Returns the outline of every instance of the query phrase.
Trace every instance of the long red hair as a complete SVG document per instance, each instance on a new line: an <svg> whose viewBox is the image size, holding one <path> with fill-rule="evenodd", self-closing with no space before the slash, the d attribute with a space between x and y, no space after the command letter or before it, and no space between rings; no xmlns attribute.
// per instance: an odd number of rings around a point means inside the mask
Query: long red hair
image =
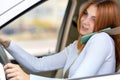
<svg viewBox="0 0 120 80"><path fill-rule="evenodd" d="M78 27L78 32L80 31L81 19L81 18L86 10L89 6L94 5L97 7L96 19L94 25L94 32L99 31L102 29L108 28L109 27L114 28L120 26L120 10L119 6L115 0L90 0L89 2L85 3L85 4L82 8L80 12L77 25ZM117 70L120 63L120 35L113 35L115 36L111 36L114 40L115 44L116 60L116 68ZM84 46L84 45L81 44L81 41L79 37L77 47L80 52Z"/></svg>

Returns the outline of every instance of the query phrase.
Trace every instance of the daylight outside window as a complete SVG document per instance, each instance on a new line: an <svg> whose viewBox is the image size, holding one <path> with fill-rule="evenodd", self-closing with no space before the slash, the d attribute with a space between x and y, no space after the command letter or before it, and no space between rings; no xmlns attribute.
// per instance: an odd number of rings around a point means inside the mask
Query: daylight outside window
<svg viewBox="0 0 120 80"><path fill-rule="evenodd" d="M69 0L49 0L26 13L22 16L12 22L3 28L0 33L5 36L9 37L12 41L13 40L24 49L31 54L37 56L48 55L54 53L56 48L57 40L59 32L62 22L65 12L68 1ZM9 58L13 58L9 55L8 53Z"/></svg>

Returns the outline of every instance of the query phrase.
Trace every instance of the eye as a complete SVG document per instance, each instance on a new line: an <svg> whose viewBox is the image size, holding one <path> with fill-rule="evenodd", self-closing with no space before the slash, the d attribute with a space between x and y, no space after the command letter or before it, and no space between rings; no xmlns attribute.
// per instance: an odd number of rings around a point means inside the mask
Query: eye
<svg viewBox="0 0 120 80"><path fill-rule="evenodd" d="M86 11L82 14L84 15L88 15L88 12Z"/></svg>
<svg viewBox="0 0 120 80"><path fill-rule="evenodd" d="M91 20L93 22L95 22L96 18L95 20L95 17L92 17Z"/></svg>

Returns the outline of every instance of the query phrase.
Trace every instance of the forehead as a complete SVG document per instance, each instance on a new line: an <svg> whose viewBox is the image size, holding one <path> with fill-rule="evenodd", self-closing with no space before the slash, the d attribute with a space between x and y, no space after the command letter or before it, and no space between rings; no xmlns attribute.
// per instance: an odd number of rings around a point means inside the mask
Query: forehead
<svg viewBox="0 0 120 80"><path fill-rule="evenodd" d="M95 5L90 5L87 9L88 14L92 16L96 16L97 8Z"/></svg>

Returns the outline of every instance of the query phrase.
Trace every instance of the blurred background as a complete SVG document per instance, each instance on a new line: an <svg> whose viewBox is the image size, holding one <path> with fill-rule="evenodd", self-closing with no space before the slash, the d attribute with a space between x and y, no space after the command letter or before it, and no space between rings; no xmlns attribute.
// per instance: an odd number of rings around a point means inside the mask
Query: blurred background
<svg viewBox="0 0 120 80"><path fill-rule="evenodd" d="M56 48L57 40L59 32L63 19L65 13L66 7L68 3L68 0L49 0L47 1L26 13L22 16L12 22L3 28L0 33L5 36L9 37L10 39L14 41L20 46L28 52L33 55L37 56L48 55L54 53ZM9 55L8 53L9 58L13 58Z"/></svg>

